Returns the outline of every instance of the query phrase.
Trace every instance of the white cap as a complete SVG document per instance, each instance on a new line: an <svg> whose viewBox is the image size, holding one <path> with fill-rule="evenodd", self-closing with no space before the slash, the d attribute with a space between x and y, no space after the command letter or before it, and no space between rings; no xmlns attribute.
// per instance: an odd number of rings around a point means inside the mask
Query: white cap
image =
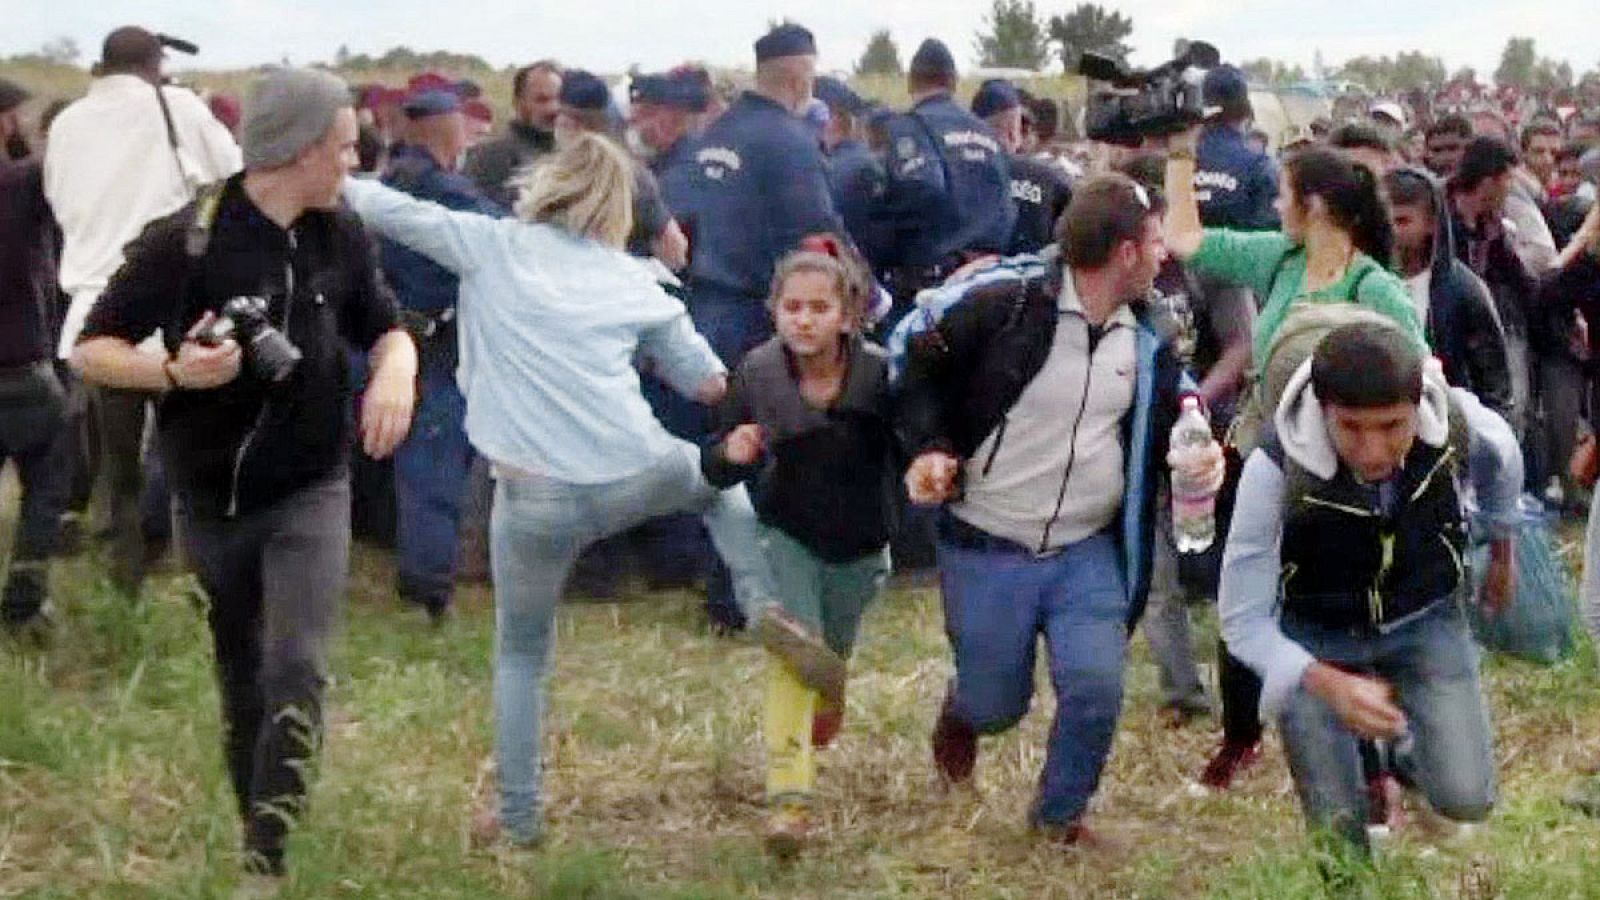
<svg viewBox="0 0 1600 900"><path fill-rule="evenodd" d="M1374 117L1381 115L1389 117L1401 127L1405 127L1407 120L1403 108L1395 101L1382 101L1372 105L1369 110L1369 115Z"/></svg>

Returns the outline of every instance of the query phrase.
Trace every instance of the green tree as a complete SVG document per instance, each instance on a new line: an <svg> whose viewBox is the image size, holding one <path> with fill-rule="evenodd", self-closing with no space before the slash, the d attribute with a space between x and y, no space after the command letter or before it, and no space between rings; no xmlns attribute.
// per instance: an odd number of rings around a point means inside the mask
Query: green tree
<svg viewBox="0 0 1600 900"><path fill-rule="evenodd" d="M39 56L50 62L65 65L75 65L82 54L75 39L69 36L61 36L45 43L39 50Z"/></svg>
<svg viewBox="0 0 1600 900"><path fill-rule="evenodd" d="M991 12L985 19L985 30L978 31L975 36L975 45L981 66L1015 68L1036 70L1043 66L1049 56L1048 41L1032 0L993 0Z"/></svg>
<svg viewBox="0 0 1600 900"><path fill-rule="evenodd" d="M1278 86L1297 83L1306 80L1307 76L1302 66L1298 64L1290 65L1264 57L1240 63L1239 67L1249 78L1252 82Z"/></svg>
<svg viewBox="0 0 1600 900"><path fill-rule="evenodd" d="M1125 41L1133 32L1133 21L1121 13L1109 11L1097 4L1082 3L1064 16L1051 16L1047 30L1049 39L1056 42L1062 63L1067 72L1075 72L1083 52L1091 51L1101 53L1122 61L1126 60L1132 49Z"/></svg>
<svg viewBox="0 0 1600 900"><path fill-rule="evenodd" d="M1523 88L1531 87L1536 73L1537 63L1537 56L1534 39L1528 38L1513 37L1508 39L1499 64L1494 74L1495 83L1502 85L1511 85Z"/></svg>
<svg viewBox="0 0 1600 900"><path fill-rule="evenodd" d="M1386 57L1374 57L1363 55L1346 61L1339 69L1339 74L1342 79L1356 82L1373 91L1380 92L1389 90L1393 67L1392 62Z"/></svg>
<svg viewBox="0 0 1600 900"><path fill-rule="evenodd" d="M879 29L872 34L862 56L854 68L857 75L887 75L898 76L904 73L897 46L888 29Z"/></svg>
<svg viewBox="0 0 1600 900"><path fill-rule="evenodd" d="M1396 56L1392 64L1390 89L1397 90L1428 89L1440 87L1446 81L1447 69L1441 57L1427 55L1419 51L1403 51Z"/></svg>

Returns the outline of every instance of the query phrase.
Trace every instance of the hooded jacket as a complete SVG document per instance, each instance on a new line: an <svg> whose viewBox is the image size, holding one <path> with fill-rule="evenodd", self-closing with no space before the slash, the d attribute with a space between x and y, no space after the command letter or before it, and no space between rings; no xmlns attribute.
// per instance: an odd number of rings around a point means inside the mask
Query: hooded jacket
<svg viewBox="0 0 1600 900"><path fill-rule="evenodd" d="M1264 678L1260 712L1262 720L1276 718L1299 685L1305 670L1315 659L1309 651L1285 632L1279 617L1295 615L1284 601L1283 583L1289 519L1294 499L1289 470L1315 484L1335 481L1345 470L1326 428L1322 407L1311 385L1309 359L1291 378L1276 412L1274 427L1278 455L1259 448L1248 458L1242 475L1224 558L1219 591L1219 607L1223 636L1229 651ZM1450 388L1432 365L1426 370L1413 455L1439 456L1448 445L1464 443L1465 466L1453 469L1474 492L1480 511L1472 521L1488 540L1510 536L1518 519L1517 499L1523 479L1521 453L1509 425L1463 388ZM1381 630L1400 628L1432 608L1431 604L1403 618L1386 619ZM1452 406L1467 434L1452 438Z"/></svg>
<svg viewBox="0 0 1600 900"><path fill-rule="evenodd" d="M1487 285L1466 264L1458 259L1447 201L1442 184L1421 169L1411 168L1406 170L1428 180L1435 231L1431 244L1429 306L1424 328L1427 341L1442 362L1447 383L1474 392L1484 405L1502 415L1509 415L1512 405L1512 389L1506 354L1505 335Z"/></svg>

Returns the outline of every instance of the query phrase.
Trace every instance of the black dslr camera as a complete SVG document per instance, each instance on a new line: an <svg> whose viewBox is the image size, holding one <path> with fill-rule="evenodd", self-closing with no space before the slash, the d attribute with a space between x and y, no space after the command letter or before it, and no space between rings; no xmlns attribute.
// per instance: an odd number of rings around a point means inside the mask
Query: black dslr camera
<svg viewBox="0 0 1600 900"><path fill-rule="evenodd" d="M1177 133L1205 119L1201 85L1205 71L1221 63L1217 48L1207 43L1197 41L1191 43L1182 55L1148 71L1133 70L1114 58L1086 51L1081 57L1078 72L1088 78L1109 83L1112 89L1096 91L1089 97L1085 112L1085 132L1089 139L1121 146L1138 147L1143 138Z"/></svg>
<svg viewBox="0 0 1600 900"><path fill-rule="evenodd" d="M301 351L280 331L272 324L268 316L269 302L266 298L253 296L237 296L226 301L214 322L197 337L199 343L214 347L230 337L238 344L251 371L259 378L271 383L280 383L289 377L302 357Z"/></svg>

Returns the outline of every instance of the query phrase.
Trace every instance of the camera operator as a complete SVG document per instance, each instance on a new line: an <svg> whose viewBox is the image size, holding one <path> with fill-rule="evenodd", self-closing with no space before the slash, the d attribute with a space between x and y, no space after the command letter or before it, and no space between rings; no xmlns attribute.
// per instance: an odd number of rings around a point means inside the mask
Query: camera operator
<svg viewBox="0 0 1600 900"><path fill-rule="evenodd" d="M1206 108L1219 110L1201 133L1196 152L1195 193L1199 203L1202 222L1205 226L1254 231L1278 229L1279 219L1274 204L1277 196L1278 174L1271 157L1249 145L1247 134L1254 115L1244 74L1232 65L1219 65L1207 71L1202 84L1202 100Z"/></svg>
<svg viewBox="0 0 1600 900"><path fill-rule="evenodd" d="M231 136L193 92L166 85L162 70L165 45L193 53L193 46L133 26L116 29L106 39L87 95L68 106L53 122L44 171L46 194L64 237L58 280L71 300L57 350L61 358L69 355L89 309L123 260L123 248L149 222L176 210L190 200L197 186L224 178L240 169L240 151ZM106 490L113 542L112 580L125 594L136 595L148 562L164 552L168 529L164 497L153 498L161 512L141 522L142 454L148 392L101 390L92 395L102 441L97 477Z"/></svg>
<svg viewBox="0 0 1600 900"><path fill-rule="evenodd" d="M350 384L345 345L370 350L372 371L359 413L364 451L378 459L391 453L410 428L417 364L414 342L398 325L395 304L376 272L371 246L357 219L338 208L340 182L355 163L356 120L344 82L324 71L272 69L253 88L242 129L245 170L145 229L93 308L72 359L89 381L106 387L161 393L157 416L161 449L174 492L185 553L208 595L232 781L243 819L249 871L266 877L282 875L285 831L304 805L305 774L318 742L327 647L347 577L350 509L348 475ZM162 328L167 354L142 353L135 345ZM266 298L266 316L251 315L252 297ZM218 336L225 317L239 340Z"/></svg>

